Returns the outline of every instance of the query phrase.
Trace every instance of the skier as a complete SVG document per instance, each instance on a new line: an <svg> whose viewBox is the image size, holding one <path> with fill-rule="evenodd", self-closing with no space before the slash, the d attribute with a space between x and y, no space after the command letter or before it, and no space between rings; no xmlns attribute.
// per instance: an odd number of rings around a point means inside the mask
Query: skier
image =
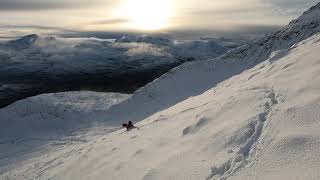
<svg viewBox="0 0 320 180"><path fill-rule="evenodd" d="M132 122L133 121L129 121L127 125L125 122L122 126L122 127L127 129L127 131L129 131L133 129L138 128L134 126Z"/></svg>

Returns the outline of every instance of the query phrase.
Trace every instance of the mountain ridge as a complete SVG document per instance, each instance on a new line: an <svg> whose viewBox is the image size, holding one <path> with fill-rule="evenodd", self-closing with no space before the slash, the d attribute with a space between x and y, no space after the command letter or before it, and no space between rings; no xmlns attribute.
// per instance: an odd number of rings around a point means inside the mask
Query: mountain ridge
<svg viewBox="0 0 320 180"><path fill-rule="evenodd" d="M181 65L171 70L157 79L135 92L132 98L114 107L121 106L127 109L131 107L135 108L132 113L130 118L125 115L116 113L121 119L130 120L137 120L145 118L152 114L169 107L190 97L198 95L213 87L219 83L252 67L268 59L272 52L277 51L288 50L292 46L301 41L308 38L317 33L320 32L320 20L317 15L320 14L320 10L319 9L320 3L319 3L312 7L295 20L291 21L288 25L276 32L268 35L251 43L239 47L229 51L225 54L217 58L199 62L189 62ZM132 104L144 102L145 106L139 107L134 107ZM145 109L145 112L140 112L139 108ZM158 103L157 97L161 97L160 103Z"/></svg>

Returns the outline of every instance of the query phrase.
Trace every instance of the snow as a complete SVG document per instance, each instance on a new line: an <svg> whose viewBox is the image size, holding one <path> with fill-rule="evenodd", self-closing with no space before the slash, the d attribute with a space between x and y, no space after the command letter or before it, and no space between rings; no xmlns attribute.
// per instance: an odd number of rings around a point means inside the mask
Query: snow
<svg viewBox="0 0 320 180"><path fill-rule="evenodd" d="M318 179L320 163L319 151L320 147L319 117L320 83L320 63L319 54L320 42L319 25L309 27L309 24L317 24L319 20L318 15L320 3L283 29L262 39L229 52L219 58L206 61L188 63L178 67L136 92L133 96L114 101L115 96L105 96L106 105L99 105L102 94L87 97L81 94L71 101L71 115L84 111L83 119L90 117L90 122L79 120L81 127L70 135L61 127L59 134L59 138L44 140L40 146L36 146L23 132L22 142L8 135L9 141L1 141L0 179L126 179L135 180L182 179ZM35 101L29 105L27 99L0 110L0 115L14 116L21 106L36 107L38 97L34 97ZM16 127L24 127L22 117L31 113L17 114L13 122L8 121L9 132L1 135L2 138L14 131ZM114 125L133 119L139 128L127 132L123 129L110 132ZM42 95L46 101L55 102L56 95ZM66 107L69 101L62 99L57 107ZM49 122L51 118L45 118L44 122ZM35 146L30 149L21 147ZM44 112L36 109L36 113ZM64 98L69 98L68 92ZM84 109L89 109L88 114ZM64 118L67 114L62 113Z"/></svg>
<svg viewBox="0 0 320 180"><path fill-rule="evenodd" d="M0 137L13 138L11 137L18 138L26 136L37 136L47 134L52 131L57 135L59 131L72 130L76 130L84 124L88 125L96 119L97 114L104 112L112 106L121 102L130 97L131 95L115 93L102 93L96 92L82 91L80 92L69 92L61 93L45 94L18 101L13 106L9 106L0 110L1 122L1 126Z"/></svg>
<svg viewBox="0 0 320 180"><path fill-rule="evenodd" d="M37 152L37 150L52 150L56 146L72 143L86 142L90 138L102 133L103 134L113 131L119 127L118 122L111 122L113 121L104 122L97 120L97 117L101 118L100 113L105 111L114 105L130 97L131 95L115 93L102 93L96 92L82 91L80 92L72 92L45 94L18 101L13 105L0 110L0 119L1 123L0 132L0 172L9 165L28 157L29 153ZM93 131L91 127L95 127Z"/></svg>

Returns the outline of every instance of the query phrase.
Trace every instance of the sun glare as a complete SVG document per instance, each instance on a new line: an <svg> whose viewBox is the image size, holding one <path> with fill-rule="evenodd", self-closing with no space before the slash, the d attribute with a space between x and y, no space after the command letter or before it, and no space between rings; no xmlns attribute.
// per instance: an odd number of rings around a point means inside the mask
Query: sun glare
<svg viewBox="0 0 320 180"><path fill-rule="evenodd" d="M125 25L129 28L131 28L143 30L156 30L164 28L168 26L168 22L170 17L172 13L172 7L171 0L126 0L126 3L124 4L120 13L125 18L129 20L127 24Z"/></svg>

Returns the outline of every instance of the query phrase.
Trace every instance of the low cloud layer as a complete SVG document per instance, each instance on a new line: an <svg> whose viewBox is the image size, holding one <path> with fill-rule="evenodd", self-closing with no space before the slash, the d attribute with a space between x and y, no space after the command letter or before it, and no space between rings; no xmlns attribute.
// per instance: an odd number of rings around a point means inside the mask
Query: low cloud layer
<svg viewBox="0 0 320 180"><path fill-rule="evenodd" d="M129 65L135 68L138 68L143 65L145 67L153 67L163 64L174 63L182 58L185 59L192 57L199 60L213 58L225 53L229 49L241 45L226 41L215 39L208 41L182 41L178 43L168 39L145 36L135 36L128 38L122 38L116 42L113 40L105 40L94 38L62 38L44 37L36 35L29 35L19 39L1 43L0 44L0 58L0 62L3 66L0 68L0 72L13 73L13 71L20 68L8 69L7 67L18 62L22 63L22 66L29 66L26 62L35 65L36 71L39 69L45 69L45 71L59 72L65 70L66 65L71 67L69 70L79 69L83 71L94 72L100 66L106 68L107 70L114 71L118 68L125 68ZM230 43L234 44L235 46L230 47Z"/></svg>
<svg viewBox="0 0 320 180"><path fill-rule="evenodd" d="M111 0L93 0L89 1L85 0L0 0L0 9L3 11L21 11L30 10L28 11L37 10L41 10L58 9L73 8L77 8L89 6L93 6L98 5L102 3L111 5L114 2Z"/></svg>

